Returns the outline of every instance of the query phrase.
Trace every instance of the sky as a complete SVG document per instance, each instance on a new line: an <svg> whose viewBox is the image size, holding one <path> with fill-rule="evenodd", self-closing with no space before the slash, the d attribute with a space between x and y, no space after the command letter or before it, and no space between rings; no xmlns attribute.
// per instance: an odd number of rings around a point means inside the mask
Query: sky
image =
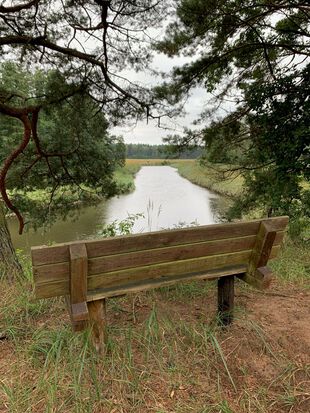
<svg viewBox="0 0 310 413"><path fill-rule="evenodd" d="M184 107L185 115L181 117L171 120L167 118L161 120L161 125L169 128L169 130L158 126L157 120L145 119L137 124L128 122L124 125L111 128L110 132L114 135L121 135L124 139L125 143L134 143L161 144L163 138L170 134L181 134L184 127L190 128L193 121L199 117L199 115L203 110L206 103L212 96L207 94L203 88L195 88L191 93L191 95ZM174 66L180 66L194 58L178 56L171 58L162 53L155 53L151 64L151 68L157 71L166 73L165 79L168 80L168 76ZM130 81L146 87L151 87L161 83L162 78L158 76L157 78L150 72L140 72L138 73L133 70L124 70L117 74L122 76ZM169 17L160 28L151 27L146 30L149 39L153 41L158 41L163 38L166 28L171 21ZM81 39L84 46L91 53L97 45L97 40L88 36L81 34ZM80 44L73 41L74 46L79 50ZM135 36L140 36L136 33Z"/></svg>
<svg viewBox="0 0 310 413"><path fill-rule="evenodd" d="M156 120L151 120L147 123L146 119L136 124L129 124L125 126L115 127L110 131L114 134L123 136L125 143L161 144L164 137L170 134L174 134L181 133L184 127L191 127L193 121L199 117L209 97L203 88L195 88L192 92L190 97L186 103L185 108L185 116L171 120L161 121L170 129L159 128ZM189 58L179 57L170 58L161 53L154 56L152 67L159 71L169 73L174 66L181 65L189 61ZM143 84L149 86L158 83L161 79L157 79L146 73L137 73L130 71L124 71L123 75L132 81L138 81Z"/></svg>

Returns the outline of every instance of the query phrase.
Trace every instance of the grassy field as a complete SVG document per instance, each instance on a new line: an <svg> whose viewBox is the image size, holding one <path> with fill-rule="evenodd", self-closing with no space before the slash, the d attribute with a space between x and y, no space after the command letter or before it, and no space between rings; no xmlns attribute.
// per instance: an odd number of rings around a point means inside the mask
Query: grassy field
<svg viewBox="0 0 310 413"><path fill-rule="evenodd" d="M196 161L192 160L185 162L181 162L177 161L172 163L172 166L175 166L178 170L179 174L194 183L201 186L209 189L216 193L227 196L233 197L239 194L242 190L243 180L241 176L236 173L229 174L229 176L224 176L224 167L217 166L216 169L211 166L203 166L199 165Z"/></svg>
<svg viewBox="0 0 310 413"><path fill-rule="evenodd" d="M287 239L277 259L271 264L276 276L271 289L266 292L258 292L237 281L235 321L229 328L223 329L217 325L216 308L217 293L215 282L194 282L125 297L108 300L109 341L105 357L97 355L89 340L89 331L77 334L72 333L67 312L63 300L54 299L37 302L33 300L33 280L29 261L24 258L25 277L12 285L0 278L0 412L29 413L201 413L304 413L310 411L310 342L309 327L310 293L309 285L310 267L309 244L297 244ZM176 166L184 176L203 186L215 185L217 179L205 173L192 161L173 161L171 166ZM134 175L146 161L129 160L117 178L124 186L133 184ZM217 192L232 190L230 186L222 185ZM150 164L161 164L162 160L152 160ZM236 189L243 184L235 179Z"/></svg>

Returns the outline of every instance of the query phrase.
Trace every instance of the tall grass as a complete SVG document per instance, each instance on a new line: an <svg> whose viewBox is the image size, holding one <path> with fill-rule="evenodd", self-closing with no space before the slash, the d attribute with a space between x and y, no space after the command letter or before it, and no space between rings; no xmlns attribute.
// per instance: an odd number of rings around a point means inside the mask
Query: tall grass
<svg viewBox="0 0 310 413"><path fill-rule="evenodd" d="M243 185L243 178L237 173L224 177L223 171L226 167L225 165L211 166L206 165L202 166L196 160L189 160L186 162L175 161L171 164L178 169L179 174L194 183L201 186L209 189L215 192L229 197L233 197L241 193Z"/></svg>
<svg viewBox="0 0 310 413"><path fill-rule="evenodd" d="M266 331L264 325L243 308L237 309L234 323L231 328L222 330L216 323L215 306L216 287L214 283L195 282L152 291L140 295L133 308L131 296L108 300L109 338L107 355L100 357L93 349L89 331L73 335L69 323L69 319L62 300L45 300L33 302L31 290L31 275L27 269L27 280L21 280L14 286L1 283L3 293L0 299L0 331L6 332L6 338L0 341L0 411L17 412L163 412L167 413L208 412L212 413L225 412L241 413L256 412L305 412L310 375L310 367L297 360ZM252 362L265 358L273 373L265 376ZM289 253L283 254L275 265L284 268L292 261L293 253L289 245ZM281 283L292 283L292 277L282 278ZM306 278L306 273L302 273L301 278Z"/></svg>
<svg viewBox="0 0 310 413"><path fill-rule="evenodd" d="M302 286L308 289L310 288L310 260L309 243L296 240L292 240L288 237L286 237L285 242L280 251L277 259L271 261L270 265L273 270L274 271L278 281L283 284L290 284L296 286Z"/></svg>

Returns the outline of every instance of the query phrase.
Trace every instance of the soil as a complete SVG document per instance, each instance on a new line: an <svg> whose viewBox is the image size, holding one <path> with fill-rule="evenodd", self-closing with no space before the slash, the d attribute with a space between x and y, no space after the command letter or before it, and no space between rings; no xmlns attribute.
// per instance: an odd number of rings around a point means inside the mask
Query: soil
<svg viewBox="0 0 310 413"><path fill-rule="evenodd" d="M246 288L237 289L235 296L236 316L233 324L218 336L219 342L225 356L229 369L237 388L246 388L248 393L253 396L260 389L264 389L268 394L265 408L240 408L240 398L230 390L224 391L222 395L229 405L228 413L254 412L275 413L281 412L298 413L310 412L310 294L307 289L273 285L266 293ZM191 324L202 321L210 324L214 323L217 296L213 290L204 297L196 297L192 300L174 300L164 300L161 294L154 294L159 319L168 316L177 322L181 320ZM162 399L163 412L179 413L175 408L175 402L178 397L189 402L205 393L205 387L211 392L216 392L216 386L212 387L212 381L206 380L204 373L198 367L193 385L186 385L172 391L173 397L165 398L167 392L163 390L167 384L153 383L154 390ZM142 327L150 313L153 305L144 295L135 306L135 322ZM122 323L126 326L132 319L129 305L127 316L122 312L112 315L111 323ZM209 412L226 413L226 410L218 408ZM196 410L191 410L196 413L208 412L208 410ZM155 410L142 409L141 413L145 411L155 412ZM230 383L222 379L223 383L230 387ZM164 395L160 395L160 389L164 391Z"/></svg>

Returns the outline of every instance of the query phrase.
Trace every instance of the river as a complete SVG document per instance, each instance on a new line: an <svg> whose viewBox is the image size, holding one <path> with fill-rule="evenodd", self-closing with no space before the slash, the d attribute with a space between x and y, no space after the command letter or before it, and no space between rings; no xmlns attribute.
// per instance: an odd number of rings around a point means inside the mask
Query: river
<svg viewBox="0 0 310 413"><path fill-rule="evenodd" d="M31 246L54 243L65 242L80 239L87 239L96 237L105 223L109 223L115 220L122 220L130 214L140 213L144 215L137 220L134 226L134 232L141 232L172 228L180 224L189 224L195 222L201 225L214 223L219 221L219 214L221 198L206 189L193 184L178 174L177 169L167 166L145 166L140 169L135 178L135 189L132 193L115 197L101 202L95 206L81 208L77 217L73 220L58 220L47 228L41 228L36 231L28 228L22 236L18 235L17 223L15 219L9 219L9 227L15 247L28 252Z"/></svg>

